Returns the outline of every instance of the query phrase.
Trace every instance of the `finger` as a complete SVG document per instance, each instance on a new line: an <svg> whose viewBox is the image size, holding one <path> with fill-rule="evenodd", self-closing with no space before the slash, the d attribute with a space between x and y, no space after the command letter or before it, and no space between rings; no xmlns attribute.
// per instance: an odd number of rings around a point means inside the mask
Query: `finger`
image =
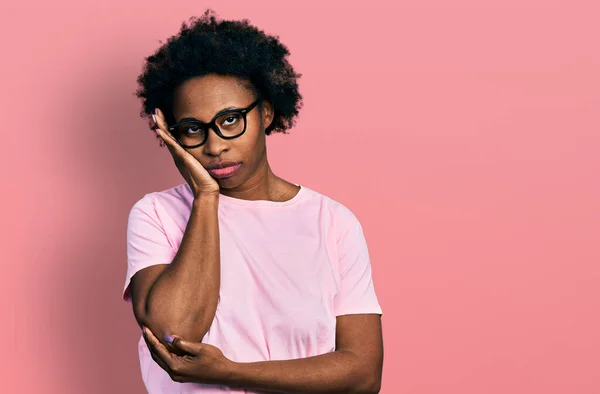
<svg viewBox="0 0 600 394"><path fill-rule="evenodd" d="M151 357L165 372L170 373L171 373L171 371L169 367L157 354L152 345L148 345L150 352Z"/></svg>
<svg viewBox="0 0 600 394"><path fill-rule="evenodd" d="M176 139L170 132L167 125L166 120L160 109L156 108L156 113L154 116L155 121L158 127L163 133L167 138L170 141L177 145L179 145L178 141Z"/></svg>
<svg viewBox="0 0 600 394"><path fill-rule="evenodd" d="M167 366L169 370L173 370L173 368L175 361L174 357L162 343L161 344L148 327L145 327L147 338L151 345L155 353Z"/></svg>
<svg viewBox="0 0 600 394"><path fill-rule="evenodd" d="M160 142L160 146L167 146L176 163L181 160L185 156L183 155L190 154L182 148L178 141L164 130L161 126L156 125L155 129L156 135Z"/></svg>
<svg viewBox="0 0 600 394"><path fill-rule="evenodd" d="M170 336L170 338L165 337L165 341L166 340L171 343L174 348L181 350L193 356L197 356L199 353L199 343L187 341L179 337L174 336Z"/></svg>
<svg viewBox="0 0 600 394"><path fill-rule="evenodd" d="M144 340L148 348L152 358L160 367L168 373L170 373L169 367L165 364L163 360L157 355L155 350L153 344L151 344L146 335L144 331L142 331Z"/></svg>
<svg viewBox="0 0 600 394"><path fill-rule="evenodd" d="M183 364L181 363L182 359L175 355L170 354L169 360L173 361L164 360L164 356L157 349L158 345L161 345L169 351L167 347L161 344L151 331L152 330L146 329L154 338L153 340L144 335L144 338L149 347L152 358L162 369L166 371L172 380L176 382L186 382L190 381L182 371Z"/></svg>
<svg viewBox="0 0 600 394"><path fill-rule="evenodd" d="M169 131L165 121L158 115L153 114L152 117L154 121L154 126L153 128L159 141L161 146L167 145L172 154L176 154L175 152L180 144L178 142Z"/></svg>
<svg viewBox="0 0 600 394"><path fill-rule="evenodd" d="M210 177L210 175L202 166L197 159L188 152L175 138L171 133L167 131L168 129L164 116L160 110L161 109L156 108L157 113L155 117L157 124L157 131L160 135L161 138L167 146L172 155L176 165L186 180L187 180L185 173L190 171L190 167L199 164L202 168L201 172L204 172L204 177Z"/></svg>
<svg viewBox="0 0 600 394"><path fill-rule="evenodd" d="M143 328L142 331L142 336L144 337L144 341L149 350L153 360L163 369L168 372L169 372L169 368L167 364L164 363L156 353L156 351L154 348L154 344L152 344L148 338Z"/></svg>

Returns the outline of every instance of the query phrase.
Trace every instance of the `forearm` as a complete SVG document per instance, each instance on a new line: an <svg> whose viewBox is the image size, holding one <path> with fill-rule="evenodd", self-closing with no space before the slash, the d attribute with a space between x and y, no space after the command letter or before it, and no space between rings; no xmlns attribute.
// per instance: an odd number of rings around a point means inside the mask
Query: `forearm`
<svg viewBox="0 0 600 394"><path fill-rule="evenodd" d="M299 393L379 393L381 374L376 372L372 365L366 365L359 356L350 351L339 350L334 352L311 357L291 360L257 362L247 363L235 363L230 379L225 384L246 389L252 389L276 392Z"/></svg>
<svg viewBox="0 0 600 394"><path fill-rule="evenodd" d="M190 216L178 251L174 259L160 275L149 290L145 306L146 318L173 334L183 336L200 342L213 321L217 305L220 285L220 248L218 218L218 195L201 197L194 201Z"/></svg>

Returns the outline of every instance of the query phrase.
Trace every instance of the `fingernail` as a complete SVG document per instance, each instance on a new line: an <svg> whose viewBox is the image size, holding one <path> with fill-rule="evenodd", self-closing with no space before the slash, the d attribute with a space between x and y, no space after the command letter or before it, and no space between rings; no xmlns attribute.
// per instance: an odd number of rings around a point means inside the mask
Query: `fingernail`
<svg viewBox="0 0 600 394"><path fill-rule="evenodd" d="M172 343L174 339L174 336L170 335L165 335L164 338L165 341L169 343Z"/></svg>
<svg viewBox="0 0 600 394"><path fill-rule="evenodd" d="M152 116L154 123L157 123L155 114L152 114Z"/></svg>

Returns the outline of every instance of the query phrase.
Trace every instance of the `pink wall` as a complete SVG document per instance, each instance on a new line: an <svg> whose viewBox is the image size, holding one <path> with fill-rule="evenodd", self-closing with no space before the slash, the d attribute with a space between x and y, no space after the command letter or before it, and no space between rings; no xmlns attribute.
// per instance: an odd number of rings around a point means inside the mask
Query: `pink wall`
<svg viewBox="0 0 600 394"><path fill-rule="evenodd" d="M183 182L166 148L161 148L138 115L140 105L133 93L143 58L178 29L181 21L211 5L225 18L245 18L283 39L292 52L290 61L303 76L299 83L306 102L292 135L269 137L270 160L277 174L329 195L351 208L362 221L371 251L376 287L383 307L386 352L383 393L462 394L600 393L600 344L600 181L600 52L598 48L600 7L596 1L500 0L326 2L238 1L104 1L100 6L75 1L13 1L1 5L1 104L3 189L2 325L1 393L143 393L136 352L137 328L128 305L120 300L125 271L125 225L130 206L146 192L161 190Z"/></svg>

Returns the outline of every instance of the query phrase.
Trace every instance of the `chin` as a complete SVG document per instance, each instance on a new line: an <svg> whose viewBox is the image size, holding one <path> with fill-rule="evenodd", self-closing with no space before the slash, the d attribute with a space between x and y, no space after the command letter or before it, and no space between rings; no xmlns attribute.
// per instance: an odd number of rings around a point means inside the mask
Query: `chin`
<svg viewBox="0 0 600 394"><path fill-rule="evenodd" d="M242 182L237 175L228 178L224 178L216 179L216 180L219 185L221 189L231 189L235 188L241 184Z"/></svg>

